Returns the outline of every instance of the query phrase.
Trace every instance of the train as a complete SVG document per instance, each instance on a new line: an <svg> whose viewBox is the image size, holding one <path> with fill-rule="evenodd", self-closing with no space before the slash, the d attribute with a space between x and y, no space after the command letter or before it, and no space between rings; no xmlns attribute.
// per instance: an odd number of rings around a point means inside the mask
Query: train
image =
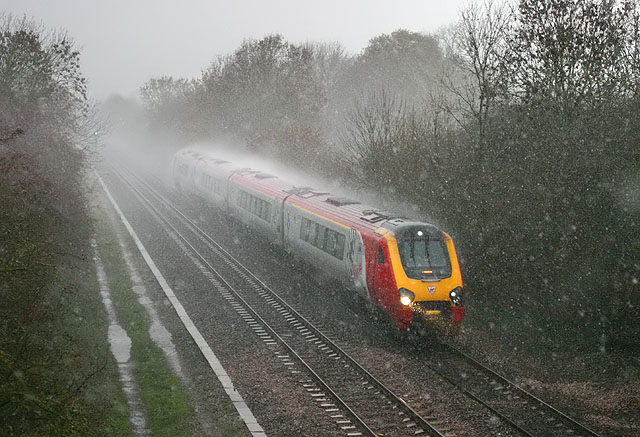
<svg viewBox="0 0 640 437"><path fill-rule="evenodd" d="M436 320L442 325L459 330L465 313L463 280L459 261L452 237L434 225L405 218L365 204L357 200L289 182L273 174L248 167L243 167L207 151L186 147L174 154L171 163L172 182L180 192L194 195L213 207L221 209L301 261L310 265L323 274L344 284L345 288L362 296L367 305L380 307L401 330L409 330L419 320L425 321Z"/></svg>

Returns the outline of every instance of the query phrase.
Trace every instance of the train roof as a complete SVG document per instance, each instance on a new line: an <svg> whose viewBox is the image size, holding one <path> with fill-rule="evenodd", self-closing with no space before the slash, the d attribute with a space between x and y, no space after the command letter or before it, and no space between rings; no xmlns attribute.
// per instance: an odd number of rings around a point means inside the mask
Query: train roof
<svg viewBox="0 0 640 437"><path fill-rule="evenodd" d="M275 198L282 201L288 196L287 191L293 187L293 184L287 181L281 179L273 175L255 170L247 169L239 169L241 170L234 171L229 180L236 182L265 194L272 198Z"/></svg>
<svg viewBox="0 0 640 437"><path fill-rule="evenodd" d="M416 223L407 219L372 206L362 203L358 200L342 196L338 196L327 191L318 190L311 187L295 185L274 175L250 168L233 167L233 163L225 160L219 159L208 153L190 149L186 149L177 153L183 156L197 161L203 164L202 168L215 168L222 164L230 164L232 167L224 166L224 172L228 174L230 180L279 200L284 200L297 207L330 220L343 226L373 233L381 228L392 230L397 226L403 223Z"/></svg>
<svg viewBox="0 0 640 437"><path fill-rule="evenodd" d="M373 232L381 228L384 223L399 223L407 220L390 213L360 202L351 198L335 195L327 191L318 190L311 187L296 185L276 177L262 178L259 173L245 172L236 172L230 179L280 200L286 200L290 204L314 214L340 224L346 227L355 228L359 230ZM384 226L390 231L391 227Z"/></svg>

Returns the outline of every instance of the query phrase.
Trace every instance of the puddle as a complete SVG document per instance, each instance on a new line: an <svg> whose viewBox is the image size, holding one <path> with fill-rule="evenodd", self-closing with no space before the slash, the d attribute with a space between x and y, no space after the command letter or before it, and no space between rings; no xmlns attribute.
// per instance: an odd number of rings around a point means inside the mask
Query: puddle
<svg viewBox="0 0 640 437"><path fill-rule="evenodd" d="M172 335L164 326L161 322L159 317L151 300L147 295L147 291L131 259L131 255L118 231L118 241L122 251L129 273L133 285L132 288L137 297L140 304L144 306L150 319L151 323L149 334L152 340L163 352L169 364L176 376L183 380L187 380L183 372L175 346L172 340Z"/></svg>
<svg viewBox="0 0 640 437"><path fill-rule="evenodd" d="M108 332L108 336L112 353L119 364L128 362L130 358L131 341L126 332L120 325L114 324L110 324Z"/></svg>
<svg viewBox="0 0 640 437"><path fill-rule="evenodd" d="M95 240L91 242L94 249L94 257L101 296L109 319L108 338L110 345L110 349L118 364L119 378L129 407L130 421L132 425L132 431L135 436L147 436L151 434L147 426L147 422L142 402L140 390L134 376L133 369L134 364L130 359L131 341L126 332L120 325L113 304L104 266L98 254L97 244Z"/></svg>

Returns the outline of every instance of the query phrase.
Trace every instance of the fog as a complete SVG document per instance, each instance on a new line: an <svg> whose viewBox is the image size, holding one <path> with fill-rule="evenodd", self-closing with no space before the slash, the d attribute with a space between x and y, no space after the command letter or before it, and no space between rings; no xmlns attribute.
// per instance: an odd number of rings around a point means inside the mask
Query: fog
<svg viewBox="0 0 640 437"><path fill-rule="evenodd" d="M150 162L156 150L166 170L171 154L191 145L214 151L238 164L269 172L293 182L344 195L401 215L434 223L453 236L465 261L469 288L476 289L477 309L485 315L477 322L489 330L529 338L531 332L545 332L536 340L555 351L564 347L552 333L561 328L579 344L599 352L626 344L633 337L617 327L631 328L637 309L637 265L628 261L637 253L628 234L637 223L637 178L627 157L635 134L632 88L622 94L600 94L602 89L580 76L585 69L576 67L565 94L544 88L567 77L545 77L534 58L511 63L507 53L538 42L538 34L554 30L536 28L540 20L511 16L497 5L487 13L471 8L456 25L433 34L400 30L374 35L360 52L352 53L338 40L315 40L302 43L274 35L245 40L223 56L202 65L202 73L193 80L153 76L141 88L141 103L128 99L106 102L126 111L136 107L138 121L122 116L119 123L138 137L124 141L126 151L144 150L137 161ZM601 60L588 58L595 48L585 46L573 61L577 66L589 61L601 71L619 71L617 78L604 73L598 80L617 84L607 89L623 89L632 83L624 72L635 71L626 58L611 60L617 67L600 65ZM493 70L484 77L469 37L490 43L484 26L494 26L503 43L486 47L484 62ZM616 116L609 118L587 115L606 102ZM613 267L601 244L625 255ZM534 101L523 98L521 91L536 82ZM618 296L603 303L599 296L604 288ZM595 244L592 236L604 233L610 237ZM551 59L559 48L544 53ZM504 283L509 283L509 292L503 297ZM628 33L623 26L610 31ZM517 24L520 33L508 35ZM581 316L577 325L571 314ZM566 109L580 106L578 113ZM546 290L534 296L532 290Z"/></svg>
<svg viewBox="0 0 640 437"><path fill-rule="evenodd" d="M434 219L422 213L417 205L399 201L393 198L382 198L379 194L364 188L356 189L350 188L340 181L324 178L320 175L293 168L271 158L255 154L243 149L242 145L234 144L231 140L227 142L199 142L188 144L185 148L197 150L217 158L230 161L235 168L249 168L274 175L280 179L300 187L309 187L321 192L328 192L337 196L347 197L399 216L421 221L426 221L437 225ZM171 184L170 170L168 167L164 173L166 181ZM166 164L170 161L165 157L162 161Z"/></svg>
<svg viewBox="0 0 640 437"><path fill-rule="evenodd" d="M3 170L3 235L11 236L0 250L0 270L9 273L10 302L26 306L6 312L20 328L20 317L34 312L21 297L32 290L44 291L57 266L48 255L82 248L96 231L86 193L87 160L107 177L116 178L108 164L133 168L149 179L172 190L171 158L180 150L193 147L245 167L267 172L295 184L348 197L400 216L432 223L451 235L463 264L465 317L462 335L455 340L529 384L547 387L574 407L573 383L596 385L602 394L580 413L616 436L639 429L635 412L638 391L625 395L625 405L613 413L609 400L640 384L640 280L640 176L640 27L639 7L613 8L622 2L550 1L520 0L520 8L505 8L503 2L478 2L456 15L460 2L347 2L242 2L236 3L102 2L86 3L6 1L0 56L0 165ZM251 229L237 226L236 243ZM367 323L368 314L356 312L360 322ZM185 202L198 212L203 203ZM23 23L5 19L27 15ZM184 192L174 192L179 203Z"/></svg>
<svg viewBox="0 0 640 437"><path fill-rule="evenodd" d="M351 52L358 53L372 37L401 28L417 31L433 31L453 21L464 0L440 1L400 0L392 4L381 0L358 0L343 2L337 0L298 2L291 0L276 0L272 1L246 0L232 2L188 0L177 3L169 0L155 1L148 0L131 2L122 0L81 2L66 0L47 2L36 0L3 0L2 12L34 19L49 29L65 29L81 48L83 70L89 82L89 90L93 98L104 100L111 94L135 95L142 84L151 77L168 76L194 78L216 57L231 52L245 39L260 38L268 34L278 33L295 42L318 41L339 41Z"/></svg>

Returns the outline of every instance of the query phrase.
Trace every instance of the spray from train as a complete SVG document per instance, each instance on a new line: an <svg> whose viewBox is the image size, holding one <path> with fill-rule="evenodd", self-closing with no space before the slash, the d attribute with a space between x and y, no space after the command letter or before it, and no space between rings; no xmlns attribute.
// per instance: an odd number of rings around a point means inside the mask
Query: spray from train
<svg viewBox="0 0 640 437"><path fill-rule="evenodd" d="M410 217L438 225L437 221L423 213L417 205L401 201L395 198L383 198L377 193L363 189L354 189L340 180L329 180L320 176L294 169L274 160L255 153L249 153L242 144L236 144L229 140L217 142L195 142L186 147L200 152L217 156L236 164L241 167L246 167L277 175L281 178L301 186L309 186L321 191L326 191L344 197L355 198L377 208L387 210L397 215Z"/></svg>
<svg viewBox="0 0 640 437"><path fill-rule="evenodd" d="M341 281L346 287L386 312L399 327L405 329L411 327L415 320L438 320L459 327L465 314L463 283L460 266L453 241L450 236L434 225L393 214L357 199L307 185L305 178L279 166L261 161L260 169L253 158L222 152L212 152L211 148L191 147L175 153L171 163L171 175L176 189L185 194L198 196L211 205L226 212L300 260L311 265L331 278Z"/></svg>

